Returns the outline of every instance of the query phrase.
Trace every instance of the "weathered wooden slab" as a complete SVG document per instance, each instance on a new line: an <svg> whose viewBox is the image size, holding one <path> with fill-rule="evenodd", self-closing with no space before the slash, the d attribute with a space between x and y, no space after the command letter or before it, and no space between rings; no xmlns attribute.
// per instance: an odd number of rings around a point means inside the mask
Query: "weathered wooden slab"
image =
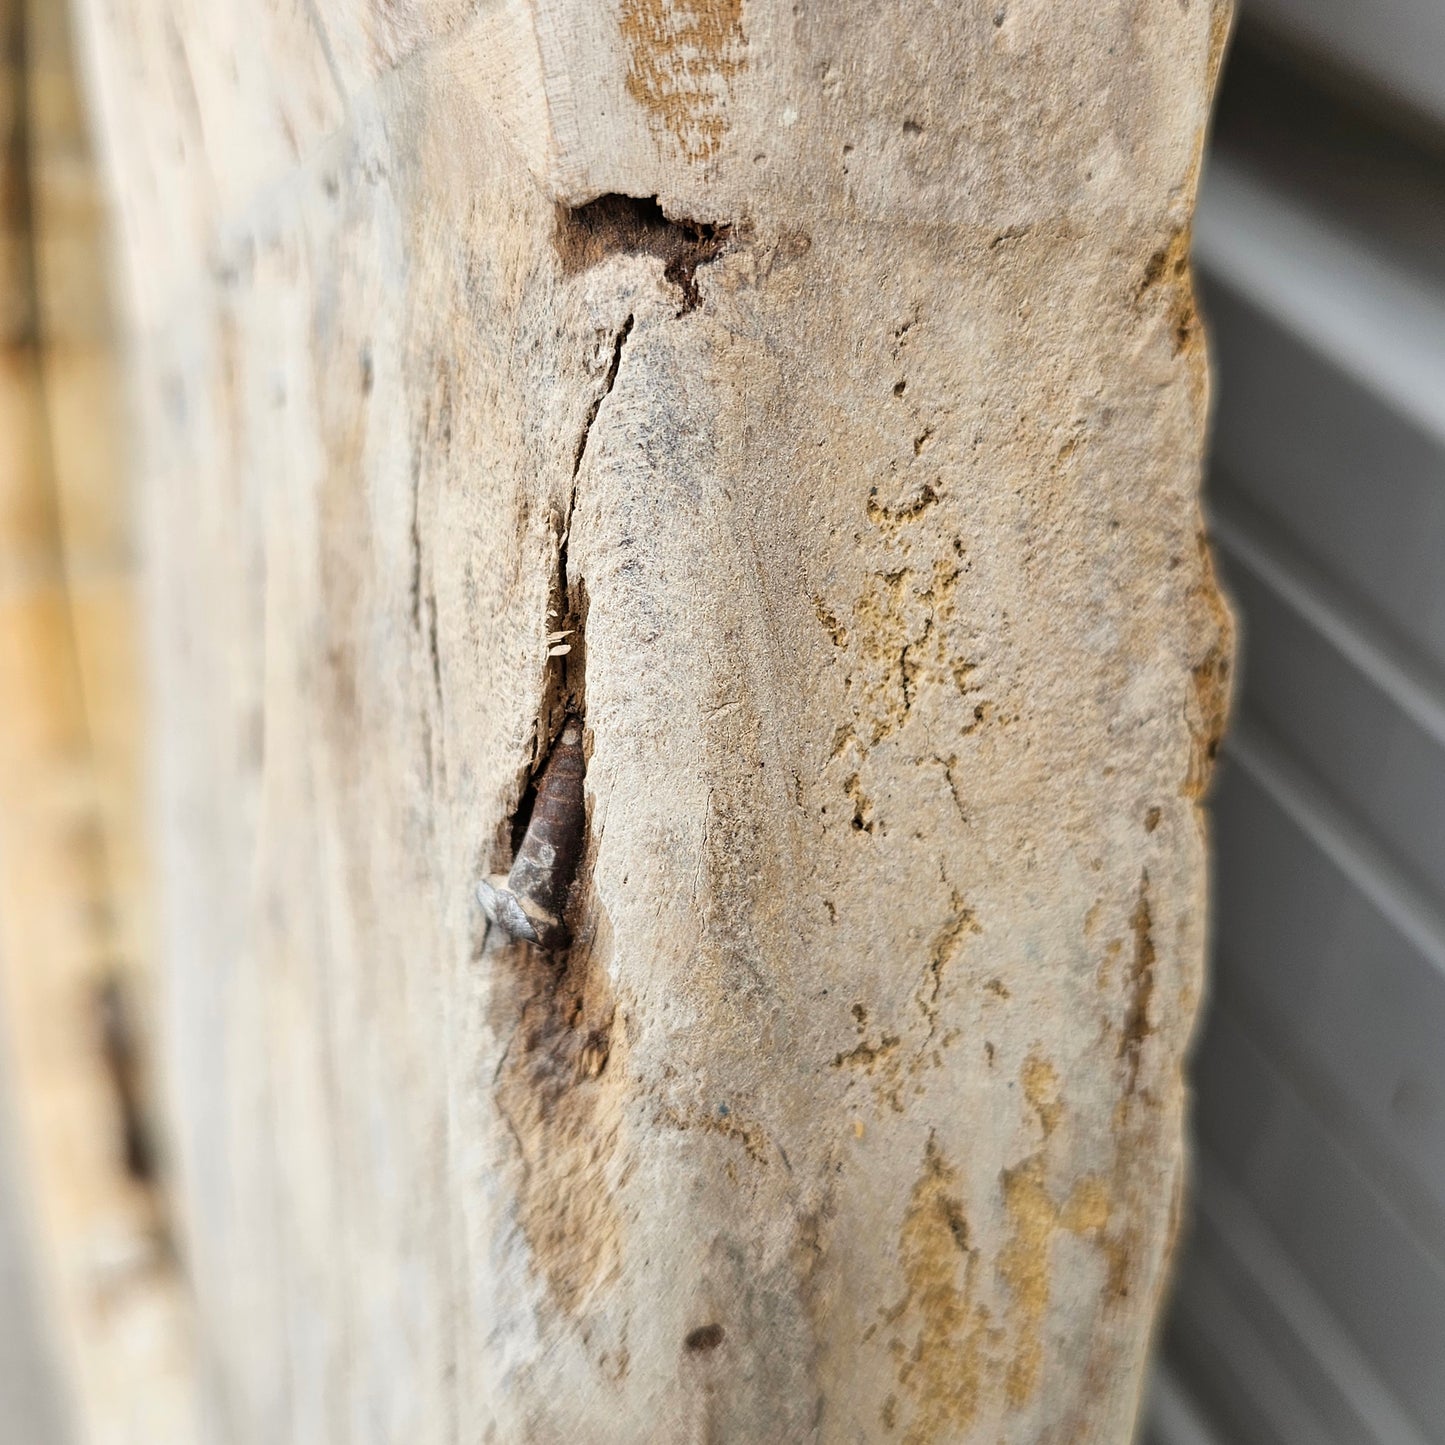
<svg viewBox="0 0 1445 1445"><path fill-rule="evenodd" d="M1185 267L1193 188L1224 13L1208 4L914 6L769 0L221 5L194 0L81 1L125 244L153 568L170 1075L186 1242L222 1416L235 1440L1126 1441L1180 1197L1182 1062L1199 996L1205 913L1204 789L1223 711L1229 635L1199 532L1205 362ZM488 937L473 886L508 867L530 780L571 709L585 720L587 836L561 956Z"/></svg>

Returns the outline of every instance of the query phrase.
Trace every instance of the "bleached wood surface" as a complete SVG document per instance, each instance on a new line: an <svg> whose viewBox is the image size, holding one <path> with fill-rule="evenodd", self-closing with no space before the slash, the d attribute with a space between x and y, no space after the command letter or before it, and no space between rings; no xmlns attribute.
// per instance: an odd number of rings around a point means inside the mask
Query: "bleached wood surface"
<svg viewBox="0 0 1445 1445"><path fill-rule="evenodd" d="M960 7L724 0L248 4L187 0L79 0L121 233L147 502L164 897L165 1045L183 1230L214 1410L234 1441L1126 1441L1180 1197L1182 1060L1198 1002L1206 901L1202 795L1223 711L1229 644L1196 508L1206 369L1185 266L1195 176L1224 15L1203 0L1087 6L1016 0ZM569 708L585 717L587 840L561 958L486 937L473 885L510 864L513 813Z"/></svg>

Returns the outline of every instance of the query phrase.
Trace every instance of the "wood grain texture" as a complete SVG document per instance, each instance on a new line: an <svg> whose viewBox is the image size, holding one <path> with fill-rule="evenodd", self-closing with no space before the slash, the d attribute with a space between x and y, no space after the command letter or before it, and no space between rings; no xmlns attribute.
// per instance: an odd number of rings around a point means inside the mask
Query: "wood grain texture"
<svg viewBox="0 0 1445 1445"><path fill-rule="evenodd" d="M166 1042L186 1239L221 1418L236 1441L1127 1441L1180 1194L1182 1063L1198 1000L1205 916L1204 791L1226 697L1230 638L1201 538L1196 496L1207 386L1186 261L1195 174L1225 19L1208 4L789 5L782 0L218 5L211 0L81 0L121 226L148 497L167 987ZM588 835L566 916L573 943L555 956L488 937L473 887L507 868L530 781L570 711L583 715Z"/></svg>

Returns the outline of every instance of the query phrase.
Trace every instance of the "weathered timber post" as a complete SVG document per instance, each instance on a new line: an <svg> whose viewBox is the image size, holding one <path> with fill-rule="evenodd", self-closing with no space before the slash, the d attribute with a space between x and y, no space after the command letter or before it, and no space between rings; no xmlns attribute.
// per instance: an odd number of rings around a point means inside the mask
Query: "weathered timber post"
<svg viewBox="0 0 1445 1445"><path fill-rule="evenodd" d="M1221 722L1230 647L1196 506L1207 380L1186 262L1195 176L1225 21L1219 5L732 0L317 0L309 5L79 0L120 233L149 536L166 998L162 1032L182 1255L194 1283L211 1407L236 1442L1127 1441L1180 1202L1183 1058L1199 998L1205 917L1204 791ZM571 715L582 724L583 813L555 804L581 855L559 917L514 867L541 771Z"/></svg>

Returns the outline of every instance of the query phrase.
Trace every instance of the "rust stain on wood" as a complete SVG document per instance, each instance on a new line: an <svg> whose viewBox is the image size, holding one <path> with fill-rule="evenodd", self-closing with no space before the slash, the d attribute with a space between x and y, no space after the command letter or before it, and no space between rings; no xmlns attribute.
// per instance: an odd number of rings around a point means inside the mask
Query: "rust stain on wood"
<svg viewBox="0 0 1445 1445"><path fill-rule="evenodd" d="M728 126L726 110L730 83L746 62L741 0L622 0L620 30L628 52L627 91L647 113L650 120L672 136L687 161L700 164L717 153Z"/></svg>

